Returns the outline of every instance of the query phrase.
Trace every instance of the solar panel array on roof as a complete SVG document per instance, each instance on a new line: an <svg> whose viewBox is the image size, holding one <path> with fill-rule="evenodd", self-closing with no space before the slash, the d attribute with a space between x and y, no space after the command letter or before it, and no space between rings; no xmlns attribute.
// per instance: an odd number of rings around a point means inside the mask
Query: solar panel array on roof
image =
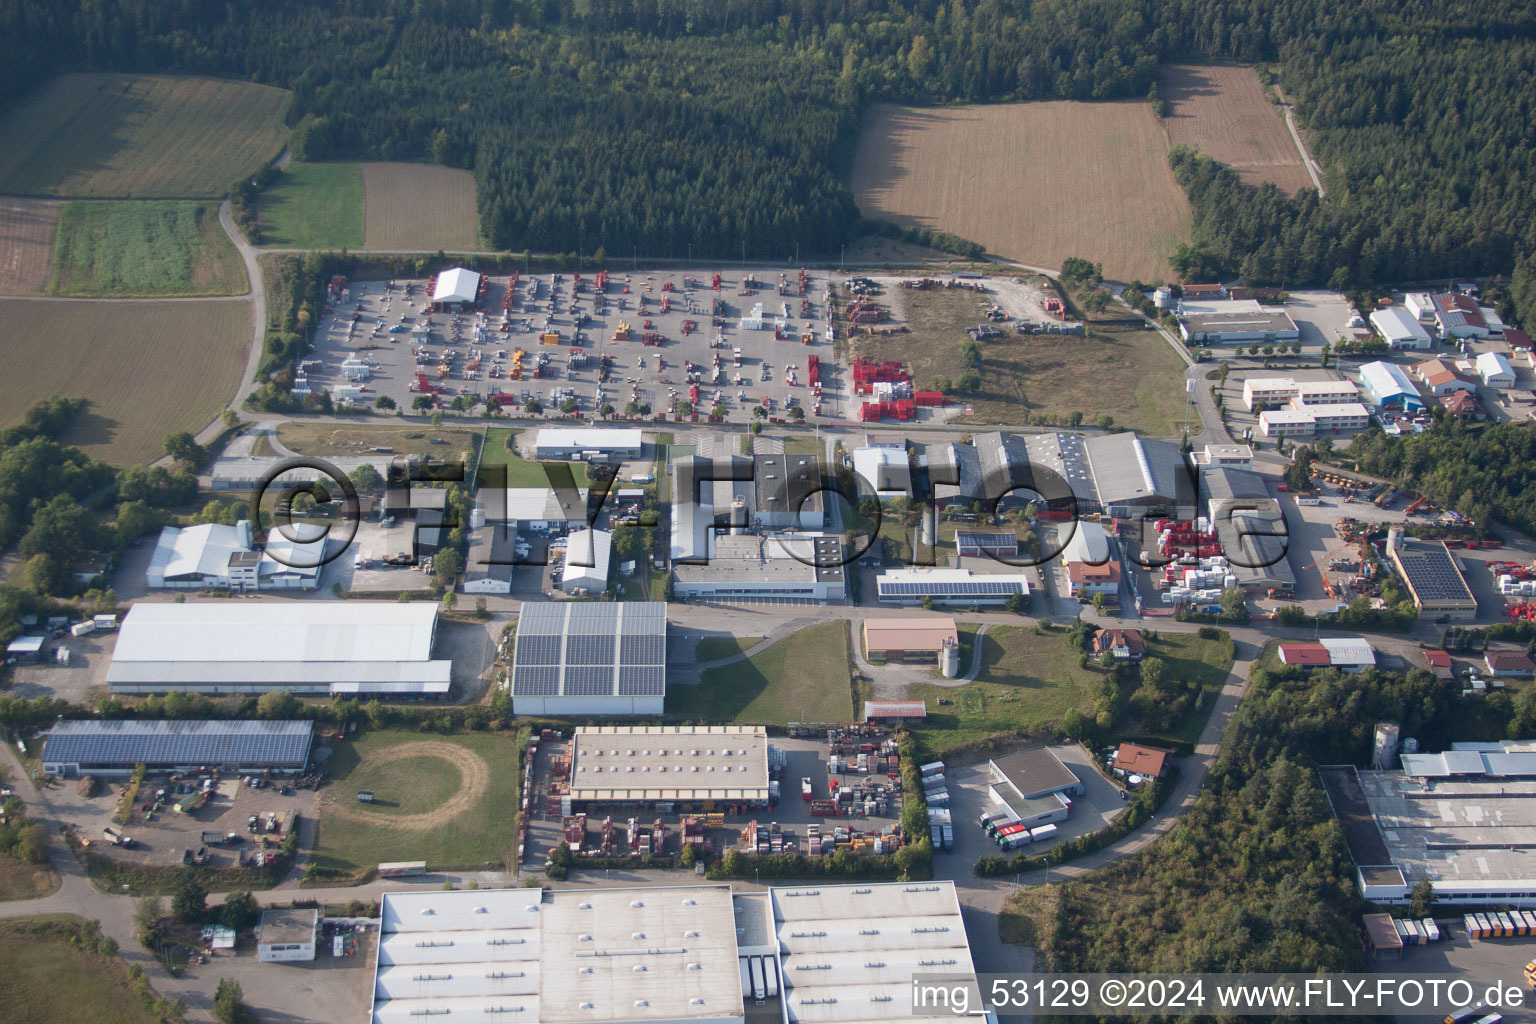
<svg viewBox="0 0 1536 1024"><path fill-rule="evenodd" d="M512 674L513 697L663 696L665 690L666 634L665 604L658 602L585 603L526 603L519 618Z"/></svg>
<svg viewBox="0 0 1536 1024"><path fill-rule="evenodd" d="M955 582L934 581L930 582L893 582L880 584L882 593L899 596L950 595L961 596L1002 595L1023 592L1023 585L1015 581L999 581L978 580Z"/></svg>
<svg viewBox="0 0 1536 1024"><path fill-rule="evenodd" d="M145 764L151 766L230 765L301 768L307 762L313 728L309 721L114 721L72 720L55 723L44 744L43 762L47 764L71 764L100 766Z"/></svg>
<svg viewBox="0 0 1536 1024"><path fill-rule="evenodd" d="M1416 594L1422 602L1458 600L1472 600L1472 596L1463 578L1444 549L1437 546L1404 548L1399 549L1398 558Z"/></svg>

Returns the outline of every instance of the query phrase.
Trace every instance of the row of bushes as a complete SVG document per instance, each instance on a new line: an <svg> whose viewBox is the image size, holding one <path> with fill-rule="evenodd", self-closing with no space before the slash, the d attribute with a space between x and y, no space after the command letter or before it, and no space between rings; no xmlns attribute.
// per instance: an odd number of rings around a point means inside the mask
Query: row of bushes
<svg viewBox="0 0 1536 1024"><path fill-rule="evenodd" d="M886 220L863 218L855 224L856 235L885 237L931 248L972 259L983 259L986 249L978 243L957 235L921 227L905 227Z"/></svg>
<svg viewBox="0 0 1536 1024"><path fill-rule="evenodd" d="M1010 856L1000 855L985 856L976 861L975 872L980 877L994 877L1028 872L1065 863L1110 845L1139 828L1153 816L1176 787L1179 774L1178 766L1170 766L1167 775L1142 789L1126 811L1107 828L1058 843L1045 854L1032 857L1022 850Z"/></svg>

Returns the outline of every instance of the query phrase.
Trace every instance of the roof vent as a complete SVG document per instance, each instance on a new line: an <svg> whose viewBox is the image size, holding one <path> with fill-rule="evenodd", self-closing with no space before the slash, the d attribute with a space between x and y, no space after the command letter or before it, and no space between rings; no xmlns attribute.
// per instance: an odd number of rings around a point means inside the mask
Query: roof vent
<svg viewBox="0 0 1536 1024"><path fill-rule="evenodd" d="M704 1004L704 1000L699 997L695 997L690 1000L690 1005L700 1006Z"/></svg>
<svg viewBox="0 0 1536 1024"><path fill-rule="evenodd" d="M595 1009L595 1004L591 1002L584 1002L580 1004L580 1009Z"/></svg>
<svg viewBox="0 0 1536 1024"><path fill-rule="evenodd" d="M420 912L424 916L430 916L435 914L435 912L432 908L428 907L423 907Z"/></svg>
<svg viewBox="0 0 1536 1024"><path fill-rule="evenodd" d="M579 969L579 974L590 974L594 973L594 969L590 966L586 966Z"/></svg>
<svg viewBox="0 0 1536 1024"><path fill-rule="evenodd" d="M474 912L477 914L484 914L488 913L488 908L484 906L476 906Z"/></svg>
<svg viewBox="0 0 1536 1024"><path fill-rule="evenodd" d="M578 941L584 942L588 942L592 941L592 936L587 934L583 934L578 936Z"/></svg>
<svg viewBox="0 0 1536 1024"><path fill-rule="evenodd" d="M592 904L589 902L583 902L578 905L578 909L592 909Z"/></svg>
<svg viewBox="0 0 1536 1024"><path fill-rule="evenodd" d="M696 905L696 900L692 898L685 898L682 902L682 906L692 906Z"/></svg>
<svg viewBox="0 0 1536 1024"><path fill-rule="evenodd" d="M640 908L644 907L644 902L640 900L636 900L631 903L631 908Z"/></svg>
<svg viewBox="0 0 1536 1024"><path fill-rule="evenodd" d="M639 940L645 938L645 933L639 931L632 933L632 939Z"/></svg>
<svg viewBox="0 0 1536 1024"><path fill-rule="evenodd" d="M697 962L693 962L688 964L688 970L695 971L702 970L702 964Z"/></svg>
<svg viewBox="0 0 1536 1024"><path fill-rule="evenodd" d="M632 968L634 973L644 973L649 969L644 965L637 965Z"/></svg>
<svg viewBox="0 0 1536 1024"><path fill-rule="evenodd" d="M695 938L699 937L699 932L696 930L689 930L684 932L686 938Z"/></svg>

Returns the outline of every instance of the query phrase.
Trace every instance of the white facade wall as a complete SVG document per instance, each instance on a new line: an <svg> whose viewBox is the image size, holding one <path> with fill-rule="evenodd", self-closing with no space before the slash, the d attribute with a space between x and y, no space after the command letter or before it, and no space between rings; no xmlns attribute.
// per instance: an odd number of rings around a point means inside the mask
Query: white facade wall
<svg viewBox="0 0 1536 1024"><path fill-rule="evenodd" d="M557 717L584 715L660 715L664 713L664 695L650 696L555 696L515 696L514 701L514 713L518 715Z"/></svg>

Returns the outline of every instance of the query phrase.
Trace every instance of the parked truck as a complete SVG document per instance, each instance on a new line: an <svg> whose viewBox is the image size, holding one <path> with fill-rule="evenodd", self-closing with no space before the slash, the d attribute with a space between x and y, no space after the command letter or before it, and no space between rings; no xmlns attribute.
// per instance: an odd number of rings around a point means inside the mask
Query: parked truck
<svg viewBox="0 0 1536 1024"><path fill-rule="evenodd" d="M103 833L107 840L114 845L126 848L131 848L134 844L134 840L129 836L123 833L119 830L111 826L103 827Z"/></svg>

